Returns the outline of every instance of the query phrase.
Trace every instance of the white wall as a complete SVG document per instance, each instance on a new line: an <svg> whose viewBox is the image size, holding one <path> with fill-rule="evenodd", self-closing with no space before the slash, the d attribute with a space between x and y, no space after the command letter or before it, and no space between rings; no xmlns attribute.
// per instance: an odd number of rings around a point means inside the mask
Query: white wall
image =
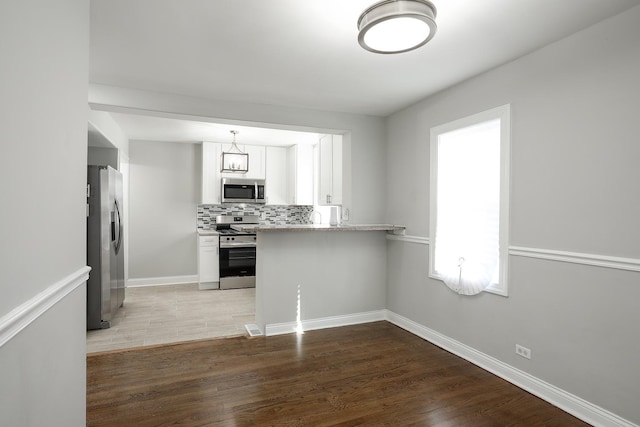
<svg viewBox="0 0 640 427"><path fill-rule="evenodd" d="M0 261L0 418L0 425L13 426L47 425L52 426L85 425L85 295L84 280L67 282L66 277L85 277L85 196L87 149L87 96L89 28L89 4L82 0L66 0L54 2L46 0L3 0L0 4L0 152L0 197L2 201ZM55 304L42 313L35 309L35 303L44 301ZM60 299L46 297L48 292L63 289L70 291L57 294ZM31 322L24 330L22 320Z"/></svg>
<svg viewBox="0 0 640 427"><path fill-rule="evenodd" d="M119 169L118 150L114 148L109 148L88 146L88 152L87 165L106 165L110 166L115 169ZM91 134L89 134L89 139L91 139Z"/></svg>
<svg viewBox="0 0 640 427"><path fill-rule="evenodd" d="M499 68L448 89L388 118L387 152L388 222L407 224L407 234L428 237L429 128L509 102L512 107L512 156L511 245L628 258L640 266L640 200L638 186L640 179L640 153L638 117L640 93L640 6ZM640 273L511 255L509 298L486 293L475 297L461 297L448 290L444 284L427 278L428 245L394 241L388 243L388 309L589 401L636 423L640 423L640 371L638 367L640 310ZM515 343L531 348L534 355L530 361L514 355ZM392 190L408 183L403 192Z"/></svg>
<svg viewBox="0 0 640 427"><path fill-rule="evenodd" d="M257 247L256 274L256 324L268 335L271 329L282 329L282 324L289 325L283 329L289 332L298 319L305 327L321 319L325 328L327 322L335 324L352 321L366 313L377 312L384 309L386 304L386 254L385 233L373 231L328 231L324 232L267 232L259 233Z"/></svg>
<svg viewBox="0 0 640 427"><path fill-rule="evenodd" d="M128 138L124 132L108 112L103 111L89 110L89 116L88 120L93 129L94 129L113 146L119 150L121 156L129 157L129 142Z"/></svg>
<svg viewBox="0 0 640 427"><path fill-rule="evenodd" d="M130 281L159 277L192 276L197 274L196 253L196 217L197 207L201 197L201 145L196 144L147 141L130 141L130 218L129 273Z"/></svg>

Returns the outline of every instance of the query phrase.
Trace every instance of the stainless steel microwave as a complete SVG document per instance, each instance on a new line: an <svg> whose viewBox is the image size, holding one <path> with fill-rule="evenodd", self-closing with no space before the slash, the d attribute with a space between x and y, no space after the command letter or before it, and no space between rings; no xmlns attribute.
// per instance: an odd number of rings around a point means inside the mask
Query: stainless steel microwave
<svg viewBox="0 0 640 427"><path fill-rule="evenodd" d="M221 199L222 203L250 203L265 204L265 180L253 179L223 178L221 186Z"/></svg>

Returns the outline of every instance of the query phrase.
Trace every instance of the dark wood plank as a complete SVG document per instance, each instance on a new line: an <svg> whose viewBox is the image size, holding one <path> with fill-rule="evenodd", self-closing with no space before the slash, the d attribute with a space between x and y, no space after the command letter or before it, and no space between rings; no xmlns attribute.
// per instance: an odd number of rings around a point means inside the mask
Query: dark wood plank
<svg viewBox="0 0 640 427"><path fill-rule="evenodd" d="M428 426L582 426L586 424L557 408L460 358L449 353L387 322L367 324L308 332L304 334L249 338L245 337L200 341L114 352L92 354L87 357L87 425L92 426L148 426L171 425L200 426L383 426L423 425Z"/></svg>

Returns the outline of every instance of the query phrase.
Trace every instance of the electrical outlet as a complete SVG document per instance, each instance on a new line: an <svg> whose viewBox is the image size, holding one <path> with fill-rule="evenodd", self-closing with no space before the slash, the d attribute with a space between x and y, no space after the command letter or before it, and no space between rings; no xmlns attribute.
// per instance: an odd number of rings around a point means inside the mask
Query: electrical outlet
<svg viewBox="0 0 640 427"><path fill-rule="evenodd" d="M350 213L349 209L347 208L346 208L342 210L342 221L349 221Z"/></svg>
<svg viewBox="0 0 640 427"><path fill-rule="evenodd" d="M531 351L530 349L517 344L516 343L516 348L515 352L520 356L529 359L531 359Z"/></svg>

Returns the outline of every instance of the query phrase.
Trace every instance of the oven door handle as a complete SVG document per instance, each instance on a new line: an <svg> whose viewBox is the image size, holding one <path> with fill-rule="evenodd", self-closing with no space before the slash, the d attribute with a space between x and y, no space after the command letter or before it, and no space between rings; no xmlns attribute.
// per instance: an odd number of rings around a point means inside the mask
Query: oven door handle
<svg viewBox="0 0 640 427"><path fill-rule="evenodd" d="M240 242L242 243L228 243L220 244L220 249L233 248L249 248L256 247L256 244L254 243Z"/></svg>

